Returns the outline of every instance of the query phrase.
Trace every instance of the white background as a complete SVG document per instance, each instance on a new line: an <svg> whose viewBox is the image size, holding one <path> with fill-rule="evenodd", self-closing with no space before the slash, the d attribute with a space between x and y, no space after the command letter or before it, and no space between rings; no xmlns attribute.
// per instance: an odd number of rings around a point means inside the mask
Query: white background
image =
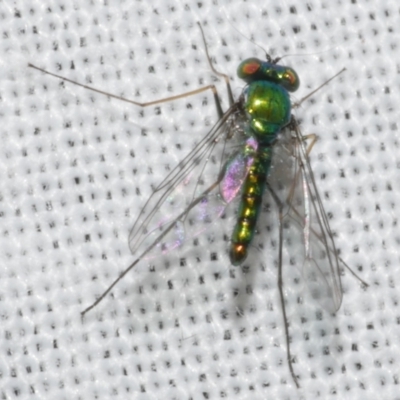
<svg viewBox="0 0 400 400"><path fill-rule="evenodd" d="M399 9L396 2L340 1L274 2L152 1L1 1L0 119L0 398L9 399L295 399L399 399L400 374L398 212L400 165L398 132L399 78ZM287 294L304 298L304 303L289 308L296 371L302 388L297 390L288 371L281 312L276 287L276 239L274 225L269 232L261 226L256 241L265 243L263 251L255 251L242 268L230 267L223 235L230 233L219 223L215 225L216 240L181 254L142 262L82 323L79 313L94 300L133 259L126 242L130 226L151 190L218 118L209 93L143 110L59 81L27 67L28 62L106 91L142 101L178 94L215 81L207 65L197 21L202 23L216 68L229 74L236 96L244 85L234 76L239 61L250 56L263 57L263 52L246 38L251 38L274 55L289 55L284 61L296 69L303 83L292 101L299 99L345 66L346 72L297 110L304 133L317 133L320 139L313 151L312 161L320 191L343 259L371 286L365 291L349 272L343 273L344 301L336 318L318 314L311 300L293 282L289 265L285 265ZM217 81L224 105L228 105L223 83Z"/></svg>

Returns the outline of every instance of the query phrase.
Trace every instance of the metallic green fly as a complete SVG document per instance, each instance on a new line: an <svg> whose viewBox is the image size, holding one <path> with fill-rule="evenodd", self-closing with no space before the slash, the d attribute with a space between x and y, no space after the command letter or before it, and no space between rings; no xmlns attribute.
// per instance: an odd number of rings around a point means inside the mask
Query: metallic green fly
<svg viewBox="0 0 400 400"><path fill-rule="evenodd" d="M139 103L83 85L29 64L33 68L93 91L144 107L193 95L209 90L213 92L219 118L213 127L165 178L156 188L141 210L129 234L129 247L135 259L96 301L82 312L82 316L100 303L121 279L138 263L157 251L166 252L181 246L187 236L193 237L208 229L220 217L226 215L227 207L236 201L237 213L230 242L229 256L231 264L236 266L243 263L251 246L264 195L267 191L277 206L279 216L278 286L283 315L289 369L295 383L299 387L298 378L293 369L284 296L282 271L284 258L283 251L285 244L296 238L301 245L302 273L313 297L330 313L339 310L342 300L342 289L339 264L343 262L338 256L333 237L309 160L309 153L316 140L315 136L302 136L298 122L291 114L292 108L289 93L298 90L299 78L294 69L277 64L281 59L272 59L268 54L265 61L255 58L246 59L239 65L237 74L247 84L238 99L234 101L228 76L220 73L213 68L205 45L208 60L213 72L225 80L230 104L228 110L223 112L215 85L211 85L183 94L147 103ZM343 70L298 102L297 106L337 76Z"/></svg>

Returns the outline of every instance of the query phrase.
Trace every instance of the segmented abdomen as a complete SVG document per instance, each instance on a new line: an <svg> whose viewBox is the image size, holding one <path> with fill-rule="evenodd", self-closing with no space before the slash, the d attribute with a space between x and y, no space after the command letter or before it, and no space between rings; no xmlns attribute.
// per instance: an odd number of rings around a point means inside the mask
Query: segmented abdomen
<svg viewBox="0 0 400 400"><path fill-rule="evenodd" d="M230 260L233 265L240 265L245 259L247 255L247 249L253 238L256 224L266 184L266 179L271 163L271 146L259 146L254 156L254 160L243 185L236 224L232 234L230 253Z"/></svg>

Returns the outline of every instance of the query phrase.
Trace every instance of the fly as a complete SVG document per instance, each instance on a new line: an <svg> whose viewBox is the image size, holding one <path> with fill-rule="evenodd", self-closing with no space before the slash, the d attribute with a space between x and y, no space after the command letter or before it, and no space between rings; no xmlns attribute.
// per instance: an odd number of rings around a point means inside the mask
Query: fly
<svg viewBox="0 0 400 400"><path fill-rule="evenodd" d="M237 214L230 242L229 256L231 264L237 266L245 261L254 236L264 193L268 191L279 212L278 287L284 322L288 366L296 386L300 387L293 366L283 288L283 249L286 242L295 235L302 243L302 273L313 297L329 312L336 312L340 307L343 297L339 263L347 266L338 256L333 237L309 160L309 154L316 141L315 135L302 136L297 119L291 114L293 106L288 93L298 90L300 80L294 69L278 64L281 58L273 59L267 54L265 60L250 58L240 63L236 74L247 84L238 99L234 101L228 76L215 70L209 56L203 32L199 24L205 47L207 58L213 72L225 80L230 105L227 111L223 112L215 85L209 85L187 93L146 103L140 103L104 92L49 72L30 64L32 68L87 89L143 107L149 106L197 94L209 90L213 93L219 119L215 125L155 189L141 210L129 234L129 248L136 258L94 303L81 312L82 316L99 304L122 278L142 260L150 255L157 246L163 253L182 245L185 235L185 227L189 221L195 221L200 230L191 232L191 236L199 234L210 225L212 221L224 214L228 205L237 200ZM341 73L344 69L296 103L295 108ZM181 190L185 194L185 203L177 206L172 199ZM219 164L211 162L214 154L221 154Z"/></svg>

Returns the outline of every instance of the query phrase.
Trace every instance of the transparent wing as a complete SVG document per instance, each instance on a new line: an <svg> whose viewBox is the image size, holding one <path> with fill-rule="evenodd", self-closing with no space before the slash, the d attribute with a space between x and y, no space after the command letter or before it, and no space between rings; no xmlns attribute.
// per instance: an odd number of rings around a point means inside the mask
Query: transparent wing
<svg viewBox="0 0 400 400"><path fill-rule="evenodd" d="M210 131L195 147L167 176L155 189L141 210L129 234L129 246L132 253L141 258L157 246L164 253L181 246L187 237L196 236L206 229L222 214L225 208L236 196L243 180L246 175L250 164L249 160L242 155L238 146L233 144L243 142L243 131L240 122L243 118L237 110L237 106L233 105Z"/></svg>
<svg viewBox="0 0 400 400"><path fill-rule="evenodd" d="M135 260L125 269L91 306L88 307L80 314L84 315L102 301L126 274L144 258L148 258L157 253L157 248L163 252L167 252L183 244L187 229L189 238L195 236L214 224L225 208L236 197L252 163L252 156L251 151L246 154L242 152L245 141L244 128L245 117L240 110L240 103L235 103L230 108L210 131L178 165L167 176L155 189L140 212L131 230L129 237L129 244L131 251L135 256ZM218 160L213 153L222 155ZM247 146L254 147L250 141Z"/></svg>
<svg viewBox="0 0 400 400"><path fill-rule="evenodd" d="M342 289L340 277L339 261L333 237L325 211L318 191L308 155L309 150L306 146L306 140L301 134L298 124L294 120L293 125L293 135L282 135L274 153L274 161L269 183L283 203L283 228L285 241L289 243L289 247L299 236L299 232L302 237L302 249L295 251L294 257L301 257L302 274L313 297L329 312L335 312L340 308L342 297Z"/></svg>

